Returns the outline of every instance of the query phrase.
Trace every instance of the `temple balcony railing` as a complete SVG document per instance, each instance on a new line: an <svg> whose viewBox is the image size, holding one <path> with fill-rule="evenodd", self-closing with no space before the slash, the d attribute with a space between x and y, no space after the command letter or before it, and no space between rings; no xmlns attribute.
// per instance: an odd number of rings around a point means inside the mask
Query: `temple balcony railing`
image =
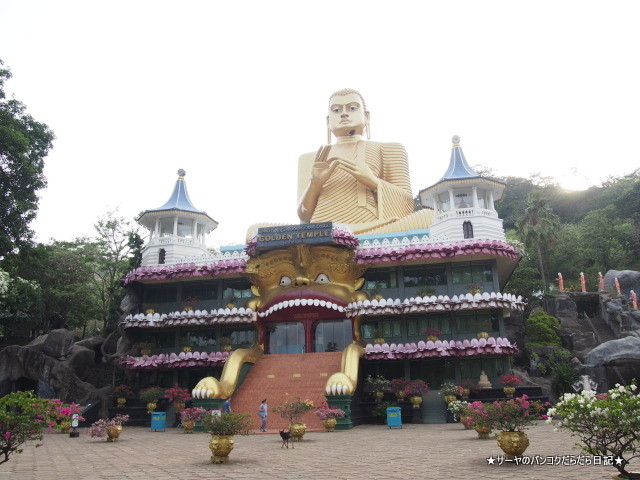
<svg viewBox="0 0 640 480"><path fill-rule="evenodd" d="M185 237L170 235L164 235L166 236L154 237L150 240L148 244L149 246L156 245L177 245L192 246L206 248L205 244L191 237Z"/></svg>
<svg viewBox="0 0 640 480"><path fill-rule="evenodd" d="M490 218L498 218L497 211L483 208L459 208L438 213L433 221L441 221L449 219L460 218L475 217L482 216Z"/></svg>

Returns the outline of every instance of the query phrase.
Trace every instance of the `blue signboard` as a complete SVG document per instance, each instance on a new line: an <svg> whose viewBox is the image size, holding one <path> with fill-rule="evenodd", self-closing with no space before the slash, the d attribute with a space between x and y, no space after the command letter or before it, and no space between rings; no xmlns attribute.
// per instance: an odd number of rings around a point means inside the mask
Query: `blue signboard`
<svg viewBox="0 0 640 480"><path fill-rule="evenodd" d="M257 248L269 248L300 244L308 244L333 243L333 226L332 222L324 222L322 223L313 223L259 228L257 236Z"/></svg>

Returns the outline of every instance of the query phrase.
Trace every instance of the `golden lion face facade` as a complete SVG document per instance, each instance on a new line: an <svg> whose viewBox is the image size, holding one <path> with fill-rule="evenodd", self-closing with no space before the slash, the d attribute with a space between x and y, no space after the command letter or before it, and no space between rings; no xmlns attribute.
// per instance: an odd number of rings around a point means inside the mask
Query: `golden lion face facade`
<svg viewBox="0 0 640 480"><path fill-rule="evenodd" d="M306 351L318 351L319 342L314 342L319 336L328 337L340 336L341 338L324 338L322 344L325 348L332 348L329 342L337 348L345 346L345 328L348 323L350 336L355 339L358 335L344 313L348 303L369 298L361 289L364 282L362 275L366 270L366 266L356 264L354 251L341 246L299 244L273 250L258 255L247 262L247 273L252 285L252 291L255 296L247 304L258 316L259 341L269 353L290 352L296 349ZM323 322L333 323L331 333L324 332ZM336 322L344 322L344 326L336 328ZM294 346L286 338L296 338Z"/></svg>

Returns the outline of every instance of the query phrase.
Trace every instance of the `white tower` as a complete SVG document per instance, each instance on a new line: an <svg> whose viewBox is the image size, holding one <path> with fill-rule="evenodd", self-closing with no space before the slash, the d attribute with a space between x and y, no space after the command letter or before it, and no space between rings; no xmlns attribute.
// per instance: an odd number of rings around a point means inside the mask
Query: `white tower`
<svg viewBox="0 0 640 480"><path fill-rule="evenodd" d="M136 219L139 224L147 228L150 232L150 238L148 244L142 250L142 266L177 263L180 258L208 254L204 236L218 227L218 223L202 211L197 210L190 201L184 179L186 172L180 168L174 189L168 201L161 207L145 211Z"/></svg>
<svg viewBox="0 0 640 480"><path fill-rule="evenodd" d="M506 183L491 178L478 175L468 164L460 146L460 139L457 135L452 138L453 145L449 167L445 174L439 182L419 192L420 201L423 206L433 208L435 213L433 221L430 227L430 237L437 240L454 242L463 240L478 239L505 240L503 221L498 216L493 203L501 199Z"/></svg>

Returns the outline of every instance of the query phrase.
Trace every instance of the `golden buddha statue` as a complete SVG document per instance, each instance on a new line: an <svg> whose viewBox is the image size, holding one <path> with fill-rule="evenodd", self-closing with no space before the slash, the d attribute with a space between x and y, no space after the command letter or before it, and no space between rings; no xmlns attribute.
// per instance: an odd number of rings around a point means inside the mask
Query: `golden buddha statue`
<svg viewBox="0 0 640 480"><path fill-rule="evenodd" d="M429 226L433 214L432 210L422 210L415 213L406 152L402 145L397 143L381 143L368 140L370 131L370 114L360 93L351 89L343 89L331 95L329 113L327 117L328 139L330 144L332 133L336 138L336 143L321 147L317 153L303 154L299 160L299 172L298 191L299 195L298 216L304 222L319 222L332 221L350 225L355 234L391 232L425 228ZM361 138L366 132L367 140Z"/></svg>

